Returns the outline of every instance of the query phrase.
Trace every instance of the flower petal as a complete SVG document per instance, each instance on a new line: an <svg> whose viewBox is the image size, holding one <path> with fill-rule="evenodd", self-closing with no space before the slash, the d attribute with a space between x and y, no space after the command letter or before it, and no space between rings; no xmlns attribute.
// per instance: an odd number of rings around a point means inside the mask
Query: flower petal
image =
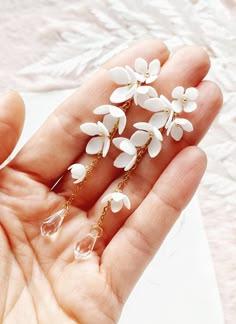
<svg viewBox="0 0 236 324"><path fill-rule="evenodd" d="M165 127L167 129L167 133L169 133L168 129L170 129L168 128L173 126L171 126L173 121L174 112L172 109L170 113L167 121Z"/></svg>
<svg viewBox="0 0 236 324"><path fill-rule="evenodd" d="M161 133L158 128L154 127L153 128L154 135L159 141L163 141L163 137Z"/></svg>
<svg viewBox="0 0 236 324"><path fill-rule="evenodd" d="M183 131L182 127L175 124L174 124L171 129L170 133L173 139L177 140L175 141L180 141L180 139L181 139L183 135Z"/></svg>
<svg viewBox="0 0 236 324"><path fill-rule="evenodd" d="M102 137L97 137L90 139L90 140L87 145L86 148L86 153L89 154L96 154L102 151L103 145L103 141Z"/></svg>
<svg viewBox="0 0 236 324"><path fill-rule="evenodd" d="M144 75L137 73L136 72L136 77L137 81L141 82L142 83L146 82L146 79Z"/></svg>
<svg viewBox="0 0 236 324"><path fill-rule="evenodd" d="M136 91L137 87L137 85L135 84L131 87L130 88L130 89L127 94L127 99L125 100L127 100L133 97Z"/></svg>
<svg viewBox="0 0 236 324"><path fill-rule="evenodd" d="M129 83L130 82L130 78L129 74L125 68L121 67L115 67L110 70L111 79L116 83L120 85L125 85Z"/></svg>
<svg viewBox="0 0 236 324"><path fill-rule="evenodd" d="M132 85L136 83L137 82L137 78L135 73L132 68L131 69L128 65L126 66L125 67L129 75L129 79L130 77L129 81Z"/></svg>
<svg viewBox="0 0 236 324"><path fill-rule="evenodd" d="M107 128L106 127L102 122L98 121L97 124L100 130L100 134L102 134L106 136L109 136L109 132Z"/></svg>
<svg viewBox="0 0 236 324"><path fill-rule="evenodd" d="M161 111L164 110L165 106L163 102L160 98L152 98L147 100L146 100L143 107L144 108L150 111L155 112Z"/></svg>
<svg viewBox="0 0 236 324"><path fill-rule="evenodd" d="M136 155L132 156L132 157L130 161L126 166L124 169L124 171L128 171L129 170L134 166L136 161L137 155Z"/></svg>
<svg viewBox="0 0 236 324"><path fill-rule="evenodd" d="M144 108L145 102L145 101L149 99L149 96L146 94L140 94L136 92L134 94L134 99L135 105L137 105L143 108Z"/></svg>
<svg viewBox="0 0 236 324"><path fill-rule="evenodd" d="M118 201L123 200L123 195L124 197L123 193L119 192L113 192L112 194L112 198L114 201Z"/></svg>
<svg viewBox="0 0 236 324"><path fill-rule="evenodd" d="M122 153L118 155L114 162L114 166L118 168L124 168L132 161L133 157L133 156L128 155L130 154L124 153L122 151Z"/></svg>
<svg viewBox="0 0 236 324"><path fill-rule="evenodd" d="M110 140L107 136L106 138L105 136L103 146L102 156L105 157L106 157L107 154L109 150L110 146Z"/></svg>
<svg viewBox="0 0 236 324"><path fill-rule="evenodd" d="M117 213L118 212L122 209L123 205L123 201L121 200L117 201L113 200L111 202L111 209L113 213Z"/></svg>
<svg viewBox="0 0 236 324"><path fill-rule="evenodd" d="M158 75L152 75L146 79L146 84L149 84L155 81L158 77Z"/></svg>
<svg viewBox="0 0 236 324"><path fill-rule="evenodd" d="M124 140L120 143L120 149L130 155L132 155L136 154L137 151L134 145L131 141L131 140L126 139Z"/></svg>
<svg viewBox="0 0 236 324"><path fill-rule="evenodd" d="M127 119L125 114L124 116L120 118L118 128L118 133L121 134L122 134L125 128Z"/></svg>
<svg viewBox="0 0 236 324"><path fill-rule="evenodd" d="M140 130L137 131L131 136L131 140L133 144L137 147L138 147L142 146L146 144L150 136L148 132Z"/></svg>
<svg viewBox="0 0 236 324"><path fill-rule="evenodd" d="M128 196L124 195L123 196L123 202L126 208L129 209L131 208L131 204L129 199Z"/></svg>
<svg viewBox="0 0 236 324"><path fill-rule="evenodd" d="M172 110L172 105L170 101L163 95L160 95L160 98L164 105L164 109L168 109Z"/></svg>
<svg viewBox="0 0 236 324"><path fill-rule="evenodd" d="M155 137L154 136L151 142L148 147L148 152L151 158L153 158L157 156L161 150L162 145L160 141Z"/></svg>
<svg viewBox="0 0 236 324"><path fill-rule="evenodd" d="M112 116L118 118L123 117L125 115L123 110L115 106L110 105L109 111Z"/></svg>
<svg viewBox="0 0 236 324"><path fill-rule="evenodd" d="M173 100L172 103L172 105L174 112L178 113L182 112L182 102L179 100Z"/></svg>
<svg viewBox="0 0 236 324"><path fill-rule="evenodd" d="M189 132L193 131L193 126L191 122L186 119L182 118L176 118L175 121L176 124L181 126L185 131Z"/></svg>
<svg viewBox="0 0 236 324"><path fill-rule="evenodd" d="M160 129L160 128L164 127L169 117L169 114L167 112L163 111L164 112L160 112L153 114L154 115L150 118L149 123L154 127Z"/></svg>
<svg viewBox="0 0 236 324"><path fill-rule="evenodd" d="M112 140L112 141L115 146L119 149L120 149L120 146L121 142L127 140L127 138L123 137L117 137Z"/></svg>
<svg viewBox="0 0 236 324"><path fill-rule="evenodd" d="M152 88L149 86L139 86L136 91L137 93L142 94L147 94L149 92L149 88Z"/></svg>
<svg viewBox="0 0 236 324"><path fill-rule="evenodd" d="M182 95L183 97L184 92L184 88L181 86L177 86L179 87L174 88L172 92L172 98L177 99L181 99Z"/></svg>
<svg viewBox="0 0 236 324"><path fill-rule="evenodd" d="M184 111L187 112L194 112L192 111L196 110L197 106L196 102L194 102L188 101L184 106Z"/></svg>
<svg viewBox="0 0 236 324"><path fill-rule="evenodd" d="M166 135L169 136L171 129L175 124L173 120L172 122L169 122L167 127L167 125L165 126L166 130L167 128Z"/></svg>
<svg viewBox="0 0 236 324"><path fill-rule="evenodd" d="M107 114L111 111L110 110L111 105L102 105L94 109L93 113L98 115L103 114Z"/></svg>
<svg viewBox="0 0 236 324"><path fill-rule="evenodd" d="M86 167L84 165L80 164L75 164L71 165L68 169L69 170L71 170L71 175L73 179L77 179L77 180L73 182L75 183L82 182L84 179L86 175Z"/></svg>
<svg viewBox="0 0 236 324"><path fill-rule="evenodd" d="M108 194L102 198L101 203L106 203L112 199L113 197L113 193L110 193Z"/></svg>
<svg viewBox="0 0 236 324"><path fill-rule="evenodd" d="M144 74L146 73L148 69L148 65L146 61L142 58L137 58L135 61L135 71L143 75Z"/></svg>
<svg viewBox="0 0 236 324"><path fill-rule="evenodd" d="M109 114L105 115L103 119L103 123L109 133L113 130L114 126L116 123L117 122L117 118L114 117Z"/></svg>
<svg viewBox="0 0 236 324"><path fill-rule="evenodd" d="M196 100L199 94L199 93L198 89L197 89L193 87L189 87L191 88L187 88L185 94L186 98L191 101L192 101Z"/></svg>
<svg viewBox="0 0 236 324"><path fill-rule="evenodd" d="M150 98L155 98L159 95L158 94L155 88L154 88L150 86L147 87L149 87L148 94Z"/></svg>
<svg viewBox="0 0 236 324"><path fill-rule="evenodd" d="M135 123L133 126L138 129L140 130L151 131L153 130L152 124L151 126L149 123L145 122L137 122L139 123Z"/></svg>
<svg viewBox="0 0 236 324"><path fill-rule="evenodd" d="M141 86L137 88L135 92L134 97L135 104L140 106L144 108L145 108L145 101L151 98L156 98L158 95L156 91L153 87L149 86Z"/></svg>
<svg viewBox="0 0 236 324"><path fill-rule="evenodd" d="M131 86L125 86L123 87L122 87L115 89L110 97L110 101L113 103L121 103L129 99L130 92L131 88Z"/></svg>
<svg viewBox="0 0 236 324"><path fill-rule="evenodd" d="M158 75L160 71L160 61L157 59L155 59L151 61L149 65L149 69L150 75Z"/></svg>
<svg viewBox="0 0 236 324"><path fill-rule="evenodd" d="M80 126L81 131L86 134L91 136L98 135L100 132L99 126L95 123L85 123Z"/></svg>

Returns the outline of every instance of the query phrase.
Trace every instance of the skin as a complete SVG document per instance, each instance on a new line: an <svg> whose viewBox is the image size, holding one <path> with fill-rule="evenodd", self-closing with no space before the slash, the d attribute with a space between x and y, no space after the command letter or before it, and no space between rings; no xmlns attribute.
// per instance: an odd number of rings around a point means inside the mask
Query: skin
<svg viewBox="0 0 236 324"><path fill-rule="evenodd" d="M182 48L170 57L168 50L162 42L157 40L145 40L134 45L113 59L92 77L85 82L73 95L60 105L41 128L25 146L12 162L0 171L0 323L57 323L104 324L117 323L124 304L136 282L158 249L170 229L195 192L206 167L206 156L196 145L204 135L217 114L222 103L221 91L214 82L202 81L208 72L210 65L208 56L202 49L195 47ZM99 117L92 114L93 109L101 104L108 103L110 94L116 86L110 81L108 70L114 66L132 65L138 56L150 61L155 58L159 58L163 66L159 77L154 86L159 93L169 97L173 88L179 85L186 87L195 86L199 89L198 109L186 117L194 124L194 132L186 134L179 144L170 138L165 138L161 153L154 159L145 156L126 186L123 192L129 196L132 206L131 210L124 209L118 214L107 214L103 225L104 233L97 243L91 257L82 261L74 260L73 249L76 242L87 234L91 225L97 220L101 212L101 197L114 189L121 172L114 168L111 161L119 152L114 148L100 163L74 202L60 232L55 239L42 238L39 231L40 223L61 206L73 189L73 182L67 170L68 166L77 162L88 163L92 160L83 153L88 137L80 131L79 126L82 122L94 121ZM0 102L0 162L4 161L13 149L20 135L24 119L24 105L18 94L10 91ZM132 125L136 120L143 121L148 119L149 114L140 108L131 107L128 113L129 124L125 136L129 136L133 130ZM63 180L52 190L50 189L63 174Z"/></svg>

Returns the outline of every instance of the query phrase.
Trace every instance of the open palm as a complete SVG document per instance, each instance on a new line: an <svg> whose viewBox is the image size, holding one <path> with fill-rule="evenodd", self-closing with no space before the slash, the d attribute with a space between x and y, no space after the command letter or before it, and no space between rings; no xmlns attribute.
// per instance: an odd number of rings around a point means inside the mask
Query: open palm
<svg viewBox="0 0 236 324"><path fill-rule="evenodd" d="M83 323L87 324L100 323L116 323L126 299L146 266L150 261L173 224L194 193L205 169L206 161L205 155L195 146L204 135L218 111L222 100L220 91L214 83L202 80L209 70L209 61L205 51L195 47L189 47L179 50L169 59L169 53L164 44L156 40L148 40L137 44L115 58L89 80L57 109L11 163L0 171L0 322L5 323ZM50 239L41 237L39 228L42 221L60 207L70 195L74 185L66 170L71 163L88 159L83 153L88 138L80 132L79 125L84 122L95 121L96 116L92 114L94 108L107 102L114 86L109 78L108 68L119 65L131 65L138 56L150 61L157 57L164 65L155 86L158 92L168 97L175 86L197 86L199 90L198 109L192 114L191 119L195 129L191 134L187 134L181 142L177 143L168 138L164 140L162 152L155 160L145 157L133 174L124 191L131 198L132 208L129 212L125 210L116 215L108 214L103 224L104 236L98 241L91 257L82 261L74 260L73 251L75 243L87 233L92 223L96 222L101 212L100 197L114 188L120 173L112 165L111 161L117 153L114 149L106 159L102 159L71 207L70 212L56 238ZM0 162L4 161L14 147L21 131L24 113L22 101L16 93L10 92L0 103ZM137 116L137 111L131 108L128 114L129 127L126 134L131 133L131 127ZM147 119L146 112L139 110L139 121ZM51 188L63 174L63 179L52 191Z"/></svg>

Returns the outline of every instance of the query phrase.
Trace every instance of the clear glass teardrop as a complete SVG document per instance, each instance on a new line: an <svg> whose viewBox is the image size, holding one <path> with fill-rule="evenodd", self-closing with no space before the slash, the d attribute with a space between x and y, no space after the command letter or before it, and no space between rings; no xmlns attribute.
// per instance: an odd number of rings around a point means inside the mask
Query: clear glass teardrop
<svg viewBox="0 0 236 324"><path fill-rule="evenodd" d="M60 227L63 221L67 211L65 210L67 209L63 208L44 220L40 228L42 237L43 236L50 236L56 233Z"/></svg>
<svg viewBox="0 0 236 324"><path fill-rule="evenodd" d="M74 255L76 259L87 258L92 252L98 237L98 232L94 230L95 231L92 231L80 241L77 242L74 249Z"/></svg>

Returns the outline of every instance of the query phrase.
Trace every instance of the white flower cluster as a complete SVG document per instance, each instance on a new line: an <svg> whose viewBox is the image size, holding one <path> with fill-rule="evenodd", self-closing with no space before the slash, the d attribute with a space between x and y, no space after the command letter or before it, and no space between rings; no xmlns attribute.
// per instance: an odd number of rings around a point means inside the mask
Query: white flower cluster
<svg viewBox="0 0 236 324"><path fill-rule="evenodd" d="M122 86L116 89L111 95L110 100L113 103L121 103L126 101L134 97L135 104L141 106L146 99L157 96L156 90L152 87L147 85L156 80L160 71L160 61L157 59L153 60L148 66L147 62L143 58L138 58L135 62L135 70L132 70L129 66L123 67L116 67L110 70L111 77L114 82Z"/></svg>
<svg viewBox="0 0 236 324"><path fill-rule="evenodd" d="M198 107L195 101L197 98L199 93L197 89L192 87L186 89L186 92L182 86L177 86L172 92L172 97L173 99L171 103L166 97L162 95L159 97L147 99L144 103L143 108L148 110L154 113L151 119L155 126L160 129L164 127L167 131L167 135L171 135L174 140L178 141L182 138L184 130L190 133L193 129L193 126L191 122L184 118L179 118L177 115L183 111L187 113L192 112Z"/></svg>
<svg viewBox="0 0 236 324"><path fill-rule="evenodd" d="M119 87L114 90L110 97L111 104L122 104L132 99L136 105L153 113L148 122L143 122L135 123L134 126L137 129L130 139L123 137L117 137L112 140L113 144L122 151L114 161L114 165L118 168L124 168L125 172L131 169L136 165L139 150L145 147L150 157L153 158L157 156L161 150L163 138L162 133L166 129L166 134L171 136L174 140L179 141L182 137L184 131L190 132L194 129L192 124L188 119L177 117L182 112L193 112L197 107L196 100L198 96L198 90L192 87L185 90L182 86L176 87L172 92L172 101L168 100L165 96L161 95L159 97L155 89L149 84L157 79L161 68L160 62L157 58L148 64L143 58L137 58L133 69L128 66L122 67L116 67L110 70L111 78ZM94 114L103 115L103 120L96 123L85 123L80 126L82 132L92 137L88 142L86 148L86 154L101 154L103 158L107 156L111 143L111 139L114 135L116 131L121 135L125 129L126 123L126 116L122 106L118 107L114 105L107 104L98 107L94 110ZM103 202L111 201L111 210L115 212L119 211L123 205L130 209L130 203L128 197L120 192L115 192L103 198ZM87 169L83 164L74 164L69 167L74 183L82 182L86 178Z"/></svg>

